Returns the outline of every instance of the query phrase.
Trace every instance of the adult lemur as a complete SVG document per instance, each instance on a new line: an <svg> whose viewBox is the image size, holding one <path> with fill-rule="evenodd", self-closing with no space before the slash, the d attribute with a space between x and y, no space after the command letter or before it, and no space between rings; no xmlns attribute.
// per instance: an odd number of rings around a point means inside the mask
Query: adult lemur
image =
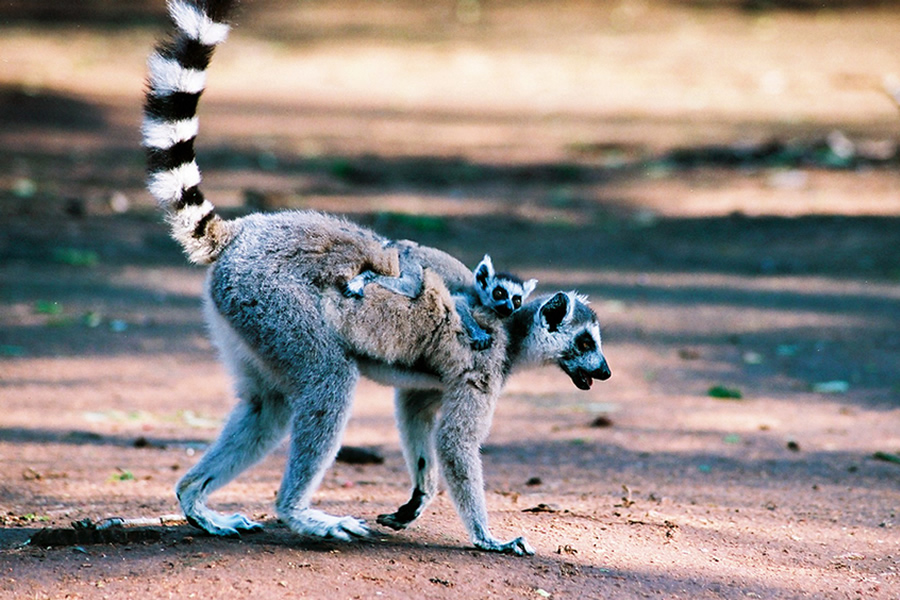
<svg viewBox="0 0 900 600"><path fill-rule="evenodd" d="M320 213L292 211L224 220L203 196L193 146L198 128L196 109L214 47L225 40L232 0L171 0L169 9L177 31L150 56L143 134L149 165L149 189L167 213L172 233L194 263L209 264L203 303L212 337L234 378L238 401L221 434L198 463L177 484L177 494L186 518L194 525L214 535L232 535L261 527L240 514L228 516L207 508L206 497L257 461L290 432L290 453L277 501L278 516L296 533L342 539L367 535L367 527L355 518L331 516L310 507L310 498L336 453L350 410L354 386L360 374L397 387L396 408L403 449L415 485L411 500L394 513L379 516L379 523L399 529L413 522L436 491L439 466L460 515L477 548L523 555L534 552L523 538L501 543L488 530L479 447L488 433L494 406L505 378L515 369L538 364L558 364L581 390L611 375L600 348L600 331L595 315L575 293L559 293L529 302L504 321L491 311L474 307L473 316L495 339L489 350L472 350L446 284L466 280L472 275L460 262L441 251L407 242L391 242L348 221ZM342 293L350 280L366 271L402 279L410 273L421 274L421 291L412 299L381 286L370 286L362 299Z"/></svg>

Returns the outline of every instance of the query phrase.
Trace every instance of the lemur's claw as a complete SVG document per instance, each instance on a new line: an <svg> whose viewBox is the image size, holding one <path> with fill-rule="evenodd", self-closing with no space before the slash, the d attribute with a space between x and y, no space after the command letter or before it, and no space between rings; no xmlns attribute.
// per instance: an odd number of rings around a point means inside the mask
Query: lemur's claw
<svg viewBox="0 0 900 600"><path fill-rule="evenodd" d="M471 344L470 343L472 349L478 351L483 351L488 349L492 346L493 338L490 336L484 336L486 337L472 339Z"/></svg>

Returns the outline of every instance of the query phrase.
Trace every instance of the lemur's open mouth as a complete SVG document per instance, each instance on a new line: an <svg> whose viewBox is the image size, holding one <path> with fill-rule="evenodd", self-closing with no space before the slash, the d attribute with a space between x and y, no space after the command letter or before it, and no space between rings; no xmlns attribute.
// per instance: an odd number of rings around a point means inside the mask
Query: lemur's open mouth
<svg viewBox="0 0 900 600"><path fill-rule="evenodd" d="M585 373L580 371L570 375L573 382L579 389L584 390L589 390L591 387L593 382L593 378Z"/></svg>
<svg viewBox="0 0 900 600"><path fill-rule="evenodd" d="M576 387L582 390L590 390L595 378L599 380L604 381L611 377L611 371L605 362L597 369L590 372L579 368L572 371L565 370L570 377Z"/></svg>

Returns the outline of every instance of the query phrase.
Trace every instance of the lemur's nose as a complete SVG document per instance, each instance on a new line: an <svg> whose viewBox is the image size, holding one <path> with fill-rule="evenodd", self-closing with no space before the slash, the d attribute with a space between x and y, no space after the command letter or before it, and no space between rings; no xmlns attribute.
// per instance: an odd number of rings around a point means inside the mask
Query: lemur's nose
<svg viewBox="0 0 900 600"><path fill-rule="evenodd" d="M594 372L593 376L597 379L602 380L606 380L610 378L612 374L610 369L605 359L604 359L599 368Z"/></svg>

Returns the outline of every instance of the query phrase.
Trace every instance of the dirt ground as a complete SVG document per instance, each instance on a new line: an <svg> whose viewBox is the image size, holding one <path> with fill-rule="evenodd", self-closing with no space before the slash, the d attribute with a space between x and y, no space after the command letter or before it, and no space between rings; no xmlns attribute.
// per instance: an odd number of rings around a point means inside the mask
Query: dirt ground
<svg viewBox="0 0 900 600"><path fill-rule="evenodd" d="M215 507L263 519L266 531L237 540L206 537L179 520L172 486L215 436L232 403L230 383L206 338L199 309L203 270L187 265L144 191L138 129L145 56L162 27L162 1L72 4L12 2L0 9L0 573L0 598L29 598L900 598L900 386L900 114L882 87L885 76L900 72L900 13L886 8L842 9L845 3L763 2L436 2L245 2L232 37L215 58L202 108L199 158L209 196L231 215L254 209L314 208L345 213L391 237L407 237L448 250L472 265L487 251L497 265L540 280L540 290L575 289L590 296L600 317L613 378L581 393L555 368L518 375L509 382L483 453L492 528L502 537L525 535L538 554L520 559L475 552L444 493L411 529L397 534L377 527L373 517L406 501L408 484L392 416L391 390L362 381L345 443L378 452L383 464L335 464L314 500L324 511L361 517L373 526L373 539L354 544L315 543L295 537L271 515L285 455L284 448L213 497ZM150 519L124 540L55 537L57 545L22 544L41 530L114 517Z"/></svg>

